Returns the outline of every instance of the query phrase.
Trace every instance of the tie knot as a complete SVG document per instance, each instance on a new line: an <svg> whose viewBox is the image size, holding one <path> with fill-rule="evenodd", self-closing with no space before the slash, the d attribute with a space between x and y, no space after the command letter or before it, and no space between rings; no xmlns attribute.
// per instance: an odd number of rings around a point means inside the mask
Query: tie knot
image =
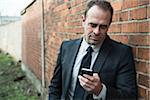
<svg viewBox="0 0 150 100"><path fill-rule="evenodd" d="M93 52L93 50L91 46L89 46L86 51L89 52Z"/></svg>

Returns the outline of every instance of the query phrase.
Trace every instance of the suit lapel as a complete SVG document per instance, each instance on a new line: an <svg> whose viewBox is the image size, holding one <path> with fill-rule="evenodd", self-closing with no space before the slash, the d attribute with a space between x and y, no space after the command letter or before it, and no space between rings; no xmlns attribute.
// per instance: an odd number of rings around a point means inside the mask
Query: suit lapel
<svg viewBox="0 0 150 100"><path fill-rule="evenodd" d="M110 42L110 38L107 36L103 43L101 48L100 49L99 53L95 62L93 66L93 71L99 73L100 72L105 61L108 55L111 48Z"/></svg>
<svg viewBox="0 0 150 100"><path fill-rule="evenodd" d="M65 70L68 70L67 73L66 77L67 76L65 81L65 85L66 89L65 87L66 90L63 92L66 92L65 95L67 92L67 91L70 85L68 84L70 84L70 80L72 75L72 71L75 61L78 51L80 47L80 45L82 41L82 39L80 39L76 41L75 42L73 45L73 47L72 45L68 52L68 58L67 58L69 62L68 65L67 69Z"/></svg>

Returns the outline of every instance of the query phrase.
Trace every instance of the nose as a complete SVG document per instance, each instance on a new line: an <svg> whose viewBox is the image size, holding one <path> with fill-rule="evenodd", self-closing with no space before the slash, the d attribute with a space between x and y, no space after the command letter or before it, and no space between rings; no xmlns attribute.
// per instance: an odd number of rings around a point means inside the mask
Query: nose
<svg viewBox="0 0 150 100"><path fill-rule="evenodd" d="M100 33L100 27L98 26L94 29L94 33L95 35L99 35Z"/></svg>

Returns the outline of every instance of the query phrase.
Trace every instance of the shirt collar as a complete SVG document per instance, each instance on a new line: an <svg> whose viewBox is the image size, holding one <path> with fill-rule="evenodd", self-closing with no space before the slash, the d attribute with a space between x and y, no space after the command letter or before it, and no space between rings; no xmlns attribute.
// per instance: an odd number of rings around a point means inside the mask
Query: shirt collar
<svg viewBox="0 0 150 100"><path fill-rule="evenodd" d="M81 46L85 52L89 46L90 46L93 48L94 52L98 52L99 51L102 44L104 40L99 44L97 45L91 45L86 42L85 38L83 38L83 40L81 44Z"/></svg>

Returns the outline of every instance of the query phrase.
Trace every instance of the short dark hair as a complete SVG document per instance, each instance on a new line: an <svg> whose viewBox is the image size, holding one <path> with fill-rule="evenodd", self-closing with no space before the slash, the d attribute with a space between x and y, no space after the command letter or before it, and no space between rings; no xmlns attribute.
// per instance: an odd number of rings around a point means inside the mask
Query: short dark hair
<svg viewBox="0 0 150 100"><path fill-rule="evenodd" d="M86 8L84 14L86 17L88 10L89 12L89 9L95 5L101 8L102 8L102 9L107 11L107 9L110 13L111 14L110 23L111 25L113 14L113 9L111 5L108 1L102 0L90 0L86 6Z"/></svg>

